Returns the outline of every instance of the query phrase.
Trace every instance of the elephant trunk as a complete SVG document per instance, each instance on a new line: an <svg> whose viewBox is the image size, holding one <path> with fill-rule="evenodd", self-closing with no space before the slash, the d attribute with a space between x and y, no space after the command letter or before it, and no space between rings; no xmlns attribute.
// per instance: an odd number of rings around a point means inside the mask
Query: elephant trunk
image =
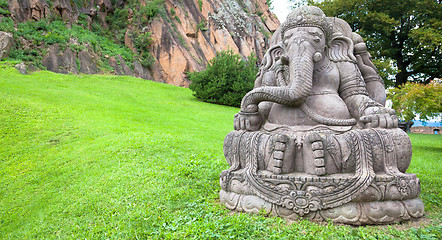
<svg viewBox="0 0 442 240"><path fill-rule="evenodd" d="M290 106L296 106L302 103L311 91L312 85L315 49L307 41L299 40L298 42L292 43L287 51L290 58L288 63L289 67L289 84L286 86L267 86L256 88L246 94L241 103L241 112L255 112L258 110L257 105L263 101L267 101Z"/></svg>

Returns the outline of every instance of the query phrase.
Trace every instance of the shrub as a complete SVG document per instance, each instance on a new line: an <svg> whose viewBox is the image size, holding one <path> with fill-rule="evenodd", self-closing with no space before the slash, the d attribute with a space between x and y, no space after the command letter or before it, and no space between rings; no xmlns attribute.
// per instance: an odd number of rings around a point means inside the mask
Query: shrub
<svg viewBox="0 0 442 240"><path fill-rule="evenodd" d="M207 26L207 22L204 20L203 20L197 25L197 29L202 31L206 31L208 30Z"/></svg>
<svg viewBox="0 0 442 240"><path fill-rule="evenodd" d="M400 118L406 121L415 119L416 115L419 114L419 119L426 121L433 117L438 116L442 111L442 85L440 81L433 80L430 84L426 84L408 82L396 88L390 89L388 95L389 98L392 102L392 106Z"/></svg>
<svg viewBox="0 0 442 240"><path fill-rule="evenodd" d="M203 4L202 0L198 0L198 2L199 10L202 11L202 4Z"/></svg>
<svg viewBox="0 0 442 240"><path fill-rule="evenodd" d="M247 60L242 60L240 55L234 54L232 50L218 52L216 57L209 61L208 67L204 70L200 72L187 73L191 83L189 87L194 93L194 96L199 99L206 102L238 107L239 107L242 99L245 94L253 88L255 79L258 69L256 64L257 60L254 54L248 57Z"/></svg>
<svg viewBox="0 0 442 240"><path fill-rule="evenodd" d="M42 19L37 21L28 21L15 23L11 17L7 16L0 18L0 31L10 32L14 37L15 45L9 55L9 59L30 62L39 68L43 68L41 61L46 54L45 49L48 49L50 45L58 44L62 51L68 47L77 52L86 49L86 45L89 44L94 52L100 57L99 63L103 68L112 69L108 63L109 57L122 56L130 68L133 61L138 60L145 67L150 67L155 60L150 52L150 46L152 42L151 33L142 33L138 30L131 30L137 33L134 40L137 49L137 53L135 53L124 45L125 36L128 24L132 26L136 29L146 25L161 9L164 9L164 0L148 0L146 6L139 6L138 1L130 0L117 6L115 1L112 2L116 7L106 15L106 21L110 28L106 28L101 25L101 20L96 17L92 18L90 23L88 15L80 14L76 23L72 23L67 28L67 23L59 17L53 14L51 18ZM0 17L2 14L1 9L8 8L8 1L4 0L0 0ZM75 0L70 2L79 6L86 4L87 0ZM72 43L70 39L75 39L77 43ZM133 16L129 18L131 11Z"/></svg>
<svg viewBox="0 0 442 240"><path fill-rule="evenodd" d="M0 20L0 31L4 31L6 32L13 33L14 29L14 23L12 19L13 18L7 17L2 17Z"/></svg>
<svg viewBox="0 0 442 240"><path fill-rule="evenodd" d="M9 5L7 0L0 0L0 14L3 15L8 15L10 14L9 9Z"/></svg>
<svg viewBox="0 0 442 240"><path fill-rule="evenodd" d="M164 0L151 0L146 6L141 8L141 11L143 15L147 17L147 20L153 19L157 14L158 13L160 8L163 6Z"/></svg>

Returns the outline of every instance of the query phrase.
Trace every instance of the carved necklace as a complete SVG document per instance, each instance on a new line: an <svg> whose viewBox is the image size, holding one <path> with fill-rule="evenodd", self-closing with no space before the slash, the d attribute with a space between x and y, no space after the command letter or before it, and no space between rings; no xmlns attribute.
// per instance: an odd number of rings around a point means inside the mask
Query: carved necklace
<svg viewBox="0 0 442 240"><path fill-rule="evenodd" d="M327 72L331 71L332 69L330 62L331 61L327 58L325 58L326 64L325 62L322 66L315 70L318 73L320 73L327 70Z"/></svg>

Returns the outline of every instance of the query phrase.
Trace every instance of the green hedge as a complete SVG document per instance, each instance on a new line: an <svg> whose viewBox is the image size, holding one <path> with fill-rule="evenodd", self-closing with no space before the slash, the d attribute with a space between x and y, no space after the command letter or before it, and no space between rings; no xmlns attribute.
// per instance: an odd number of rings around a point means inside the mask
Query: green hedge
<svg viewBox="0 0 442 240"><path fill-rule="evenodd" d="M218 52L216 57L209 61L208 68L200 72L187 73L191 83L189 87L194 93L192 94L199 99L206 102L238 107L239 107L242 99L247 92L253 89L255 77L258 71L257 60L253 54L246 59L248 60L243 60L240 55L236 54L231 50Z"/></svg>

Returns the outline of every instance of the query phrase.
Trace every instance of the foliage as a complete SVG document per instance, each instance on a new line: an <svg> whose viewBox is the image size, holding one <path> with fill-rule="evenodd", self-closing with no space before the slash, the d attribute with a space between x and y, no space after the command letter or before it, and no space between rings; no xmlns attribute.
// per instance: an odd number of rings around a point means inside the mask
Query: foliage
<svg viewBox="0 0 442 240"><path fill-rule="evenodd" d="M128 19L129 13L129 9L130 8L127 7L123 8L119 8L115 9L112 13L107 15L106 18L106 22L109 26L109 29L103 29L104 32L108 37L113 36L121 43L124 43L124 37L127 30L127 26L129 25Z"/></svg>
<svg viewBox="0 0 442 240"><path fill-rule="evenodd" d="M197 30L206 31L208 30L207 26L207 22L205 20L201 20L201 21L197 26Z"/></svg>
<svg viewBox="0 0 442 240"><path fill-rule="evenodd" d="M151 0L144 7L141 7L141 13L147 20L148 21L152 19L158 14L161 7L163 6L164 0Z"/></svg>
<svg viewBox="0 0 442 240"><path fill-rule="evenodd" d="M113 12L109 12L106 17L106 21L109 26L109 29L105 29L105 33L110 36L115 35L120 42L124 42L124 35L126 31L129 26L143 27L159 13L160 9L164 7L164 0L148 0L144 6L139 4L139 1L131 0L126 2L124 6L120 8L116 8Z"/></svg>
<svg viewBox="0 0 442 240"><path fill-rule="evenodd" d="M7 22L7 27L13 35L15 42L20 43L22 38L30 45L26 47L16 44L16 47L12 49L9 57L10 59L19 60L27 62L31 62L36 66L42 68L41 61L46 52L45 51L50 45L57 44L63 49L67 47L77 50L84 49L84 44L89 44L95 52L104 58L106 55L110 57L121 55L127 62L132 62L136 56L126 47L114 42L113 40L90 31L84 28L85 22L80 19L79 24L73 24L70 28L66 27L66 23L60 20L53 21L46 19L42 19L38 21L30 21L18 23L15 31L12 20ZM79 45L75 43L70 43L70 39L76 39ZM9 18L3 18L2 21ZM1 29L3 25L0 24Z"/></svg>
<svg viewBox="0 0 442 240"><path fill-rule="evenodd" d="M395 70L395 86L399 86L410 80L420 82L427 82L431 79L437 78L442 76L442 5L440 0L397 0L383 1L361 0L327 0L319 2L310 0L309 3L318 6L324 11L327 16L335 16L344 19L349 23L353 30L358 32L361 36L365 38L369 50L375 58L388 64L393 60L393 66Z"/></svg>
<svg viewBox="0 0 442 240"><path fill-rule="evenodd" d="M10 15L9 9L9 5L7 0L0 0L0 15Z"/></svg>
<svg viewBox="0 0 442 240"><path fill-rule="evenodd" d="M84 50L86 45L90 46L92 51L102 58L97 61L102 64L103 69L111 69L108 63L108 58L121 55L130 67L133 61L138 60L144 67L150 67L154 60L153 56L149 53L149 47L151 43L150 33L142 33L134 29L133 40L137 48L138 54L134 54L131 50L124 46L124 39L128 25L137 26L145 26L150 20L156 16L159 10L163 5L164 0L149 0L146 5L142 6L136 4L138 1L131 0L124 3L119 7L108 12L106 21L110 28L102 27L100 19L93 19L90 24L88 15L80 14L76 23L68 23L55 17L48 19L43 19L36 21L29 21L15 24L15 29L13 19L9 17L4 17L0 19L0 31L5 31L13 34L15 43L16 43L9 56L10 59L32 62L36 67L43 68L41 61L46 52L46 49L51 45L58 44L62 50L68 47L76 51ZM70 2L80 7L86 4L86 0L78 0ZM4 2L0 0L0 7L5 6ZM114 1L114 5L119 4ZM91 29L85 28L87 25ZM130 13L134 16L129 17Z"/></svg>
<svg viewBox="0 0 442 240"><path fill-rule="evenodd" d="M422 191L421 196L426 206L426 217L431 218L421 226L411 227L409 223L387 226L352 227L327 223L321 224L304 220L290 222L262 214L251 214L233 213L219 204L219 175L221 171L229 168L222 151L224 137L232 128L232 118L239 109L196 101L189 89L129 77L101 75L64 75L43 71L28 75L21 75L12 65L0 65L0 228L1 238L8 239L368 239L441 239L442 182L440 158L442 152L440 135L410 134L413 145L413 159L409 171L417 174L421 181Z"/></svg>
<svg viewBox="0 0 442 240"><path fill-rule="evenodd" d="M378 73L384 81L384 84L386 88L393 87L395 84L395 79L394 77L396 73L397 75L397 68L395 68L392 64L392 60L388 61L383 57L375 59L371 59L373 63L376 67L378 69ZM370 52L370 49L367 50Z"/></svg>
<svg viewBox="0 0 442 240"><path fill-rule="evenodd" d="M202 11L202 4L203 4L202 0L198 0L198 2L199 10Z"/></svg>
<svg viewBox="0 0 442 240"><path fill-rule="evenodd" d="M273 9L273 0L266 0L266 5L271 9Z"/></svg>
<svg viewBox="0 0 442 240"><path fill-rule="evenodd" d="M124 38L129 26L132 26L131 33L131 37L136 47L138 54L137 58L144 67L150 67L155 60L149 50L152 41L150 32L144 32L137 30L148 24L164 7L164 0L148 0L145 5L140 5L138 1L131 0L125 3L124 7L116 9L108 14L106 18L106 21L109 26L108 30L100 28L95 31L101 32L109 38L113 38L114 35L119 43L124 43Z"/></svg>
<svg viewBox="0 0 442 240"><path fill-rule="evenodd" d="M256 64L257 59L253 54L248 57L247 61L242 60L240 55L235 53L231 50L218 52L216 57L209 61L209 63L206 69L200 72L189 73L188 76L191 82L189 88L194 92L194 96L199 99L206 102L226 105L231 106L240 106L241 101L245 94L253 88L255 78L258 70Z"/></svg>
<svg viewBox="0 0 442 240"><path fill-rule="evenodd" d="M307 5L309 4L309 0L290 0L288 1L292 3L292 9L294 9L298 7Z"/></svg>
<svg viewBox="0 0 442 240"><path fill-rule="evenodd" d="M149 51L149 49L153 41L151 37L151 32L140 33L136 32L134 33L133 34L134 44L137 50L141 65L145 67L149 67L153 64L155 60L154 58Z"/></svg>
<svg viewBox="0 0 442 240"><path fill-rule="evenodd" d="M427 120L432 117L436 116L442 112L442 83L433 80L430 84L424 85L424 84L408 82L396 88L390 89L388 96L391 100L393 104L393 107L400 118L406 121L413 120L418 113L421 120Z"/></svg>
<svg viewBox="0 0 442 240"><path fill-rule="evenodd" d="M10 33L14 31L14 23L11 17L2 17L0 20L0 31L10 32L8 33Z"/></svg>
<svg viewBox="0 0 442 240"><path fill-rule="evenodd" d="M172 8L171 7L170 11L169 11L172 16L174 16L176 13L174 9Z"/></svg>

